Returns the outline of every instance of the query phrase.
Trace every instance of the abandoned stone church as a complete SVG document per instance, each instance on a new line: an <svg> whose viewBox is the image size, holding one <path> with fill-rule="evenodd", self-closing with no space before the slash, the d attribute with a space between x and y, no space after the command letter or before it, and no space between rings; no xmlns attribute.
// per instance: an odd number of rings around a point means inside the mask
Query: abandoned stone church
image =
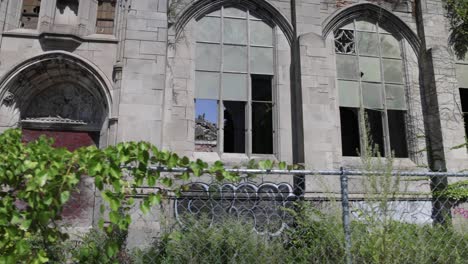
<svg viewBox="0 0 468 264"><path fill-rule="evenodd" d="M468 168L468 153L466 147L454 148L465 142L464 117L468 117L468 61L457 61L448 43L450 32L442 0L207 0L2 0L0 7L0 131L15 127L21 128L26 142L44 134L54 137L57 145L71 149L92 144L103 147L123 141L143 140L190 157L213 161L220 159L229 164L238 164L247 160L264 158L302 164L311 169L332 169L357 166L368 136L376 144L381 155L394 154L397 167L408 170L429 166L433 170L456 170Z"/></svg>

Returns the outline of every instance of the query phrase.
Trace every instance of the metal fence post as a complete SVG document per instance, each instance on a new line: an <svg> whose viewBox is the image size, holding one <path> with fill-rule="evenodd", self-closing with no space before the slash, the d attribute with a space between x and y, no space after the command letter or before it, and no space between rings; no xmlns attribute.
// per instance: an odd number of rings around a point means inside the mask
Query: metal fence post
<svg viewBox="0 0 468 264"><path fill-rule="evenodd" d="M345 239L344 243L346 256L346 264L352 264L351 249L351 241L350 218L349 200L348 193L349 195L348 185L348 177L343 167L341 167L340 170L341 193L342 207L342 216Z"/></svg>

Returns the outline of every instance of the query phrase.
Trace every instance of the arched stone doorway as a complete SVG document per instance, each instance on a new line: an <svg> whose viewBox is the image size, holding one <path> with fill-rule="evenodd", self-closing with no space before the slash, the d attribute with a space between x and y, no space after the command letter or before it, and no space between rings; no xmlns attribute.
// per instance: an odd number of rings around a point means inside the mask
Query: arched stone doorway
<svg viewBox="0 0 468 264"><path fill-rule="evenodd" d="M23 132L23 141L28 142L37 138L42 135L54 138L56 147L64 147L72 151L83 146L94 145L100 147L107 145L108 118L110 111L110 99L108 83L102 75L89 64L73 55L62 52L51 52L31 59L16 67L0 81L0 132L8 128L15 127L21 128ZM85 177L80 182L80 192L73 195L70 201L62 213L63 218L69 221L74 229L88 228L92 225L94 217L93 213L95 204L93 180Z"/></svg>

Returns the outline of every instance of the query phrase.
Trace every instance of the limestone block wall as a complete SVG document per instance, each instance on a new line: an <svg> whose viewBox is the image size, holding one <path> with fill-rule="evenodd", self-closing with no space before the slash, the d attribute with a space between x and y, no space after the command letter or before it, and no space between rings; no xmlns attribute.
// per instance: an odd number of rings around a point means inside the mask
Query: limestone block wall
<svg viewBox="0 0 468 264"><path fill-rule="evenodd" d="M123 26L125 33L122 44L123 48L122 65L123 63L122 82L120 96L118 128L117 137L119 141L146 140L161 147L161 139L164 91L166 70L167 38L167 0L141 0L133 1L126 15L126 20Z"/></svg>

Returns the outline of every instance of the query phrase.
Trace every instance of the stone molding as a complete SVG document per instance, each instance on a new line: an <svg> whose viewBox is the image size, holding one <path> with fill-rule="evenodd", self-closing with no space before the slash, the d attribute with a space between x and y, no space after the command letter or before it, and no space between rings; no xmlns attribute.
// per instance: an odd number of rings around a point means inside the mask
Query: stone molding
<svg viewBox="0 0 468 264"><path fill-rule="evenodd" d="M403 21L397 16L390 11L378 5L369 3L357 3L349 6L345 8L339 9L322 22L322 36L325 38L337 29L356 19L363 18L368 19L374 22L382 23L380 26L391 33L395 36L401 38L406 39L417 55L421 54L422 45L420 39L414 31Z"/></svg>

